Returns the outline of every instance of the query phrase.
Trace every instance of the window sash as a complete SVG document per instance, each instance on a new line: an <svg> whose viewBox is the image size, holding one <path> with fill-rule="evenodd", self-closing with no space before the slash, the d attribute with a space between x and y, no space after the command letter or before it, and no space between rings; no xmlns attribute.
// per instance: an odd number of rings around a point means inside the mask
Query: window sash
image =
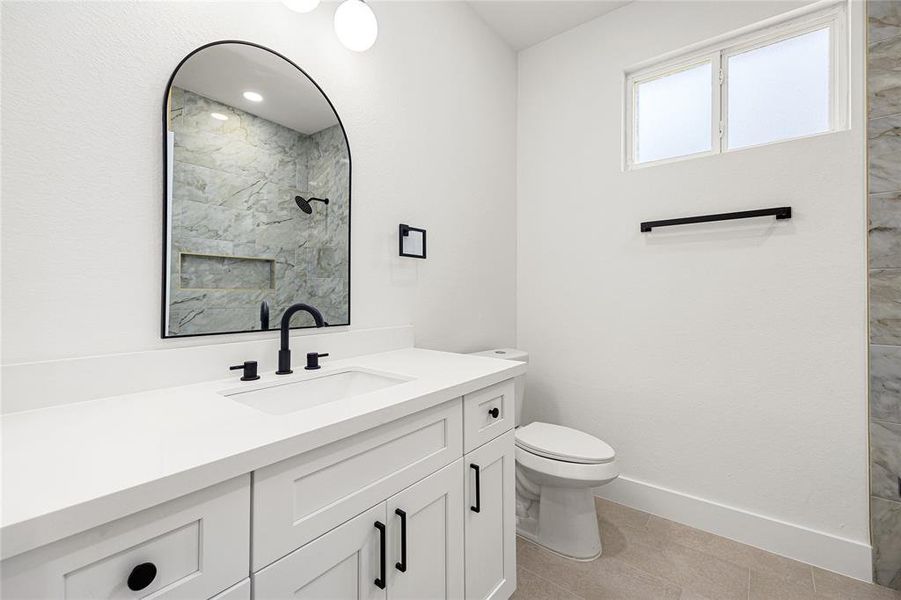
<svg viewBox="0 0 901 600"><path fill-rule="evenodd" d="M626 74L624 166L627 170L751 148L828 134L848 128L848 68L846 18L845 2L803 16L787 19L779 23L759 28L747 34L725 38L720 42L704 49L661 62ZM826 131L789 138L783 138L753 146L728 149L728 58L821 29L828 29L830 41L830 127ZM644 162L638 162L638 85L708 62L712 63L712 143L709 151Z"/></svg>
<svg viewBox="0 0 901 600"><path fill-rule="evenodd" d="M722 51L723 82L722 99L723 140L722 145L724 151L734 151L831 133L844 127L841 116L842 112L841 96L837 79L837 62L840 58L836 42L838 35L836 19L824 17L813 21L806 21L771 38L734 46ZM793 38L824 29L828 31L830 43L829 94L829 126L826 131L779 139L759 144L731 149L728 140L728 110L729 76L728 72L729 58Z"/></svg>
<svg viewBox="0 0 901 600"><path fill-rule="evenodd" d="M631 154L630 158L634 164L639 165L658 164L693 157L708 156L720 152L721 137L719 132L721 104L720 96L721 88L717 81L721 66L720 62L721 58L719 52L696 57L692 61L683 62L676 66L670 66L649 72L638 78L633 79L630 85L631 105L630 114L634 116L630 121L631 125ZM709 63L711 66L711 143L710 150L650 161L638 162L639 150L638 123L638 104L639 96L638 89L640 85Z"/></svg>

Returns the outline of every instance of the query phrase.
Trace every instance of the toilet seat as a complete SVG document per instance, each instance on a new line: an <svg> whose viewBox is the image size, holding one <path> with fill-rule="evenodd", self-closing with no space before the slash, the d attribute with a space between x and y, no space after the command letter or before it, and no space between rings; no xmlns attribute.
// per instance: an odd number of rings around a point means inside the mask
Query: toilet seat
<svg viewBox="0 0 901 600"><path fill-rule="evenodd" d="M515 447L515 461L518 466L525 469L530 479L537 484L566 488L586 488L600 486L618 477L619 473L619 467L615 460L603 463L577 463L547 458L534 454L520 447Z"/></svg>
<svg viewBox="0 0 901 600"><path fill-rule="evenodd" d="M608 463L614 461L616 455L614 449L601 440L584 432L563 426L539 422L534 422L526 426L517 428L515 436L518 448L543 458L571 463L591 465Z"/></svg>

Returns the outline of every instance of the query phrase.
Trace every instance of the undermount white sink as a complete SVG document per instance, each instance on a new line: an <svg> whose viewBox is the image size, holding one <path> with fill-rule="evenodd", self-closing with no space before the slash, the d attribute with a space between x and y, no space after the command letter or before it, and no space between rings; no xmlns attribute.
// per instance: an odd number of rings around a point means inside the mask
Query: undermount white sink
<svg viewBox="0 0 901 600"><path fill-rule="evenodd" d="M410 381L412 379L403 376L358 369L348 369L343 371L324 373L305 379L292 381L249 390L230 390L221 393L235 401L270 414L286 414L353 397Z"/></svg>

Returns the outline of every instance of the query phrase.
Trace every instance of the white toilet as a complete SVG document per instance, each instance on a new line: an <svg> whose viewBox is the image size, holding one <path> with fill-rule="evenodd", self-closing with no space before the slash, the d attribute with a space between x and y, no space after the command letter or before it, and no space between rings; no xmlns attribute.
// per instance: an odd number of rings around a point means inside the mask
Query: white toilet
<svg viewBox="0 0 901 600"><path fill-rule="evenodd" d="M578 560L591 560L601 555L602 547L598 528L592 489L615 479L619 473L613 448L601 440L582 431L537 421L521 427L522 407L525 378L521 376L516 383L515 413L516 435L516 501L517 533L561 555ZM475 355L528 362L528 353L519 350L504 348L473 353Z"/></svg>

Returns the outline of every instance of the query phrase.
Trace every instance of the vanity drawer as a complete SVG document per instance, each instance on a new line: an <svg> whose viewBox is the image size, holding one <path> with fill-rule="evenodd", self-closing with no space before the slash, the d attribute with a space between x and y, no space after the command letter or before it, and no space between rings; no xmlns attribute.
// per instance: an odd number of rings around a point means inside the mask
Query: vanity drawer
<svg viewBox="0 0 901 600"><path fill-rule="evenodd" d="M465 452L471 451L514 427L515 419L515 404L514 399L515 389L514 380L511 379L465 395L463 400L464 412L464 442Z"/></svg>
<svg viewBox="0 0 901 600"><path fill-rule="evenodd" d="M151 596L155 599L186 599L210 598L248 576L249 552L250 501L249 476L245 475L8 559L1 564L3 597L16 600L57 598L73 600L98 599L133 599ZM133 587L144 586L136 592L129 588L129 579Z"/></svg>
<svg viewBox="0 0 901 600"><path fill-rule="evenodd" d="M264 468L254 472L253 499L253 572L262 568L462 456L462 406L459 398Z"/></svg>

